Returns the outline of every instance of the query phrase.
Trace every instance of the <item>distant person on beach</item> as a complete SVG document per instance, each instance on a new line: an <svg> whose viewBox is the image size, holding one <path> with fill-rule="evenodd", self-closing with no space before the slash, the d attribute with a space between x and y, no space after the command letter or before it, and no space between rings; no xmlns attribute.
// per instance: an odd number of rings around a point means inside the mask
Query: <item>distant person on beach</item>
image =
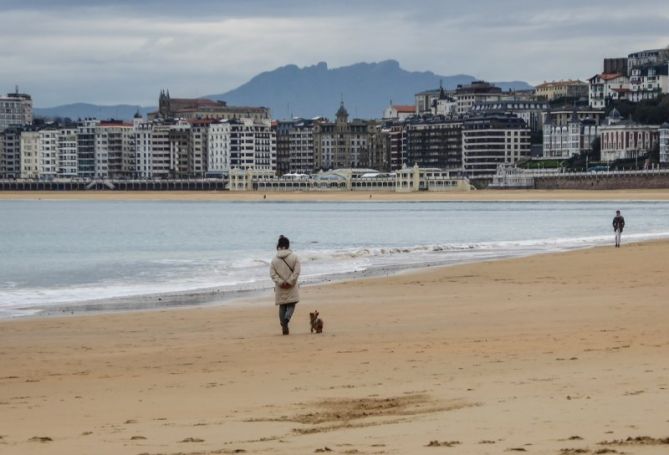
<svg viewBox="0 0 669 455"><path fill-rule="evenodd" d="M625 225L625 221L623 216L621 214L620 210L616 210L616 215L613 219L613 227L615 234L615 247L620 247L621 239L621 235Z"/></svg>
<svg viewBox="0 0 669 455"><path fill-rule="evenodd" d="M299 291L298 280L301 270L300 262L297 256L290 249L289 239L281 235L279 238L277 246L277 254L272 260L270 267L270 275L275 284L275 304L279 306L279 318L283 335L289 335L289 329L288 325L299 300Z"/></svg>

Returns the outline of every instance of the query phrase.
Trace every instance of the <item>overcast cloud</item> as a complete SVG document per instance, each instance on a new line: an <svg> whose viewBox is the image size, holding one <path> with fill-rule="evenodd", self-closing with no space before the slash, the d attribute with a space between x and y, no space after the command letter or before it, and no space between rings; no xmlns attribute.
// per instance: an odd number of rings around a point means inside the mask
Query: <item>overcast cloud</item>
<svg viewBox="0 0 669 455"><path fill-rule="evenodd" d="M599 71L604 56L624 56L636 50L669 45L669 2L650 0L575 1L483 0L458 1L334 0L329 1L281 0L145 0L88 1L76 0L1 0L0 13L0 93L13 90L15 84L33 95L36 106L42 107L79 101L103 104L155 104L160 88L169 88L173 95L186 97L225 92L238 86L256 74L290 63L305 67L326 60L331 67L396 58L404 69L416 71L430 70L442 75L469 74L488 80L525 80L531 83L563 78L586 78Z"/></svg>

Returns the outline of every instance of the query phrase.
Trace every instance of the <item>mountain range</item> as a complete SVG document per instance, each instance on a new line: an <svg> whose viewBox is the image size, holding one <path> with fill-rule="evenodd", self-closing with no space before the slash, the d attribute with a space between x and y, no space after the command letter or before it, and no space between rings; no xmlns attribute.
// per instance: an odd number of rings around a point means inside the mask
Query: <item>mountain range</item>
<svg viewBox="0 0 669 455"><path fill-rule="evenodd" d="M388 60L377 63L360 63L337 68L329 68L325 62L301 68L295 65L288 65L259 74L240 86L228 92L201 96L215 100L223 100L232 105L263 106L271 108L273 118L283 119L294 117L310 118L318 116L333 117L342 100L352 118L379 118L387 104L414 104L414 95L421 91L438 88L441 83L445 89L454 89L460 84L467 84L477 79L469 75L442 76L429 71L420 72L403 70L396 60ZM35 117L68 117L74 119L87 117L129 119L138 111L143 115L157 108L127 105L105 106L77 103L47 108L34 108ZM522 81L494 82L504 90L532 89L530 85Z"/></svg>

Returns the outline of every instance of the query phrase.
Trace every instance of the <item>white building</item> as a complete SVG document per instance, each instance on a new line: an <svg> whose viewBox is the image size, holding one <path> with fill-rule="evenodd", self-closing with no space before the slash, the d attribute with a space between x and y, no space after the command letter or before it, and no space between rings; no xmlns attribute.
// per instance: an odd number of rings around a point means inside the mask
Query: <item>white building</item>
<svg viewBox="0 0 669 455"><path fill-rule="evenodd" d="M7 128L14 126L24 126L32 124L33 119L32 108L32 100L30 95L19 93L17 88L17 92L9 94L5 96L0 96L0 132Z"/></svg>
<svg viewBox="0 0 669 455"><path fill-rule="evenodd" d="M391 104L384 110L383 119L386 120L394 120L403 121L412 116L416 114L416 106L412 105L395 105Z"/></svg>
<svg viewBox="0 0 669 455"><path fill-rule="evenodd" d="M158 179L164 179L170 177L170 170L172 159L169 136L171 125L159 123L152 124L151 133L150 167L150 173L149 178Z"/></svg>
<svg viewBox="0 0 669 455"><path fill-rule="evenodd" d="M133 127L134 133L134 177L142 179L163 179L180 177L187 172L187 163L190 150L188 145L190 141L190 124L184 120L165 122L160 120L143 122L136 120Z"/></svg>
<svg viewBox="0 0 669 455"><path fill-rule="evenodd" d="M133 177L143 179L150 178L151 172L152 138L152 124L148 122L135 122L133 126L135 137L135 168L133 173Z"/></svg>
<svg viewBox="0 0 669 455"><path fill-rule="evenodd" d="M316 174L285 174L280 177L269 171L232 169L230 173L229 190L234 191L308 191L320 192L324 191L405 192L430 191L469 191L471 187L467 179L453 175L447 170L432 168L421 168L415 166L410 168L406 168L390 173L385 173L372 169L348 168L336 169Z"/></svg>
<svg viewBox="0 0 669 455"><path fill-rule="evenodd" d="M661 64L632 68L630 70L630 90L629 97L630 101L637 102L648 99L654 99L664 94L669 93L669 63L666 62Z"/></svg>
<svg viewBox="0 0 669 455"><path fill-rule="evenodd" d="M255 169L259 171L265 171L276 172L276 134L272 129L270 120L238 119L240 120L224 120L217 123L213 123L209 126L208 141L209 148L208 153L208 175L213 176L229 175L230 169Z"/></svg>
<svg viewBox="0 0 669 455"><path fill-rule="evenodd" d="M458 104L455 98L448 96L444 96L446 97L441 97L435 100L432 110L432 114L436 116L442 116L451 118L456 116L457 112Z"/></svg>
<svg viewBox="0 0 669 455"><path fill-rule="evenodd" d="M80 161L79 146L79 129L75 128L58 129L57 140L58 172L58 177L81 177L79 170Z"/></svg>
<svg viewBox="0 0 669 455"><path fill-rule="evenodd" d="M565 125L558 125L551 122L544 124L543 133L543 159L567 159L573 156L592 150L592 143L597 138L598 130L598 124L593 120L585 120L581 121L576 118Z"/></svg>
<svg viewBox="0 0 669 455"><path fill-rule="evenodd" d="M629 80L627 76L619 73L602 73L596 75L589 79L589 103L592 108L599 109L605 108L609 100L628 99L629 85Z"/></svg>
<svg viewBox="0 0 669 455"><path fill-rule="evenodd" d="M231 124L227 121L223 121L210 124L208 131L208 161L207 174L210 176L221 176L228 175L230 170L231 129Z"/></svg>
<svg viewBox="0 0 669 455"><path fill-rule="evenodd" d="M669 164L669 123L665 123L660 126L659 131L659 160L661 164L665 165Z"/></svg>
<svg viewBox="0 0 669 455"><path fill-rule="evenodd" d="M136 154L135 133L131 124L120 122L122 121L103 121L96 127L95 136L95 177L104 179L113 178L123 178L132 176L134 171Z"/></svg>
<svg viewBox="0 0 669 455"><path fill-rule="evenodd" d="M39 179L50 179L59 176L59 167L60 161L58 143L59 129L45 129L39 131L39 162Z"/></svg>
<svg viewBox="0 0 669 455"><path fill-rule="evenodd" d="M251 168L276 172L276 135L271 126L271 122L267 120L239 119L241 120L230 120L230 136L231 140L230 149L230 168L238 168L242 169Z"/></svg>

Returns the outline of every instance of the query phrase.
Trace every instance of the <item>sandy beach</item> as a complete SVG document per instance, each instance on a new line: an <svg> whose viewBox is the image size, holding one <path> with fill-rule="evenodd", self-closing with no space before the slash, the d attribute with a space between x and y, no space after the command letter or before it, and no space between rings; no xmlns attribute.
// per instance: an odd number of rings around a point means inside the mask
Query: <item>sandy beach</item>
<svg viewBox="0 0 669 455"><path fill-rule="evenodd" d="M499 453L560 454L592 453L665 454L669 451L669 319L667 311L669 242L652 242L474 264L305 288L289 336L281 336L271 296L217 307L1 321L0 330L0 454L194 454L261 453L276 454L339 453L346 454ZM325 322L325 334L309 334L308 311L318 308Z"/></svg>
<svg viewBox="0 0 669 455"><path fill-rule="evenodd" d="M593 191L571 190L476 190L468 191L404 193L388 192L276 192L216 192L196 191L134 192L112 191L64 192L49 191L15 192L0 192L0 200L157 200L190 201L241 201L245 202L258 201L330 201L334 202L351 201L549 201L554 200L577 201L583 200L598 201L627 201L631 200L650 201L669 201L669 189L654 189L652 190L609 190Z"/></svg>

